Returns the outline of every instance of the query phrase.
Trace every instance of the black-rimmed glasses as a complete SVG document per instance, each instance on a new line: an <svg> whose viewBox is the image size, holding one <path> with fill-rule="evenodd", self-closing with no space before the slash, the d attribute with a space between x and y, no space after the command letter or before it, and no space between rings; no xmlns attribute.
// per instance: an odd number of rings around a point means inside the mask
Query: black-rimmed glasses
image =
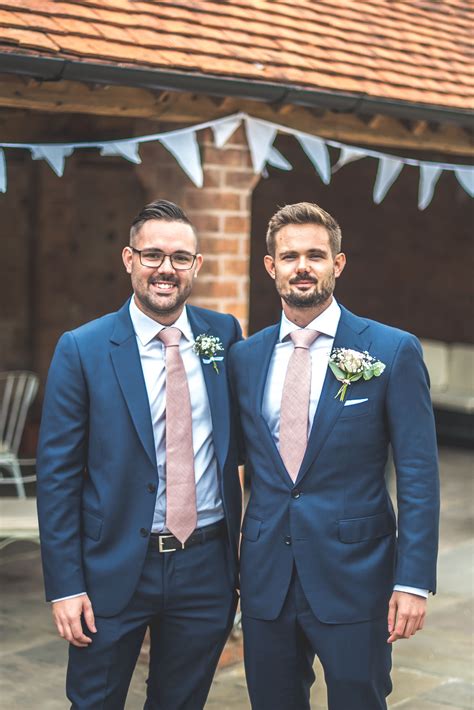
<svg viewBox="0 0 474 710"><path fill-rule="evenodd" d="M180 252L178 251L171 254L164 253L163 251L155 249L149 249L139 250L130 245L131 250L139 255L140 262L143 266L151 268L157 268L161 266L166 258L169 258L172 268L176 270L188 270L193 267L197 254L191 254L187 252Z"/></svg>

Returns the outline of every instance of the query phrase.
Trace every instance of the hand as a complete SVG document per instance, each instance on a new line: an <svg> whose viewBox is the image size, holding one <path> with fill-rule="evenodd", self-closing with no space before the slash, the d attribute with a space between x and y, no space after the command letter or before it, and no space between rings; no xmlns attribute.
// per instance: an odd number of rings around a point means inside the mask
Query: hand
<svg viewBox="0 0 474 710"><path fill-rule="evenodd" d="M412 637L419 630L423 628L426 611L426 598L418 595L405 592L395 591L392 595L389 602L388 623L389 638L387 639L387 643L392 643L399 639Z"/></svg>
<svg viewBox="0 0 474 710"><path fill-rule="evenodd" d="M82 628L81 617L83 614L86 625L91 632L96 633L94 615L91 603L87 594L55 602L52 603L52 615L60 636L68 641L75 646L82 648L88 646L93 640L85 635Z"/></svg>

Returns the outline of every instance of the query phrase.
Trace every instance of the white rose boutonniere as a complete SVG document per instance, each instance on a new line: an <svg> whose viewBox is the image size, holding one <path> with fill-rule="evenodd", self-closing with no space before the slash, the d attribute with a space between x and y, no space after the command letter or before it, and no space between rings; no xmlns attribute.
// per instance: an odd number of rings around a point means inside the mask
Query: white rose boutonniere
<svg viewBox="0 0 474 710"><path fill-rule="evenodd" d="M193 351L204 359L201 361L205 364L212 364L216 373L219 374L219 370L216 363L224 360L223 356L217 356L217 352L223 352L224 348L219 337L205 334L201 334L196 337L193 347Z"/></svg>
<svg viewBox="0 0 474 710"><path fill-rule="evenodd" d="M338 381L342 384L335 398L339 397L340 401L343 401L348 387L352 382L356 382L362 378L367 381L373 377L377 377L381 375L385 369L385 364L370 355L367 351L361 352L346 348L335 348L332 352L329 358L329 366Z"/></svg>

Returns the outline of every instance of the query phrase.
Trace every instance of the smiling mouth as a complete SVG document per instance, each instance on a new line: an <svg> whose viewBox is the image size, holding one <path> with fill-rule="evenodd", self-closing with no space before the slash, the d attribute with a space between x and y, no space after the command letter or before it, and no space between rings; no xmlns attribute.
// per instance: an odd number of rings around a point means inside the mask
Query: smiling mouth
<svg viewBox="0 0 474 710"><path fill-rule="evenodd" d="M168 281L155 281L151 282L151 284L156 290L164 292L171 292L176 286L177 285L172 282Z"/></svg>

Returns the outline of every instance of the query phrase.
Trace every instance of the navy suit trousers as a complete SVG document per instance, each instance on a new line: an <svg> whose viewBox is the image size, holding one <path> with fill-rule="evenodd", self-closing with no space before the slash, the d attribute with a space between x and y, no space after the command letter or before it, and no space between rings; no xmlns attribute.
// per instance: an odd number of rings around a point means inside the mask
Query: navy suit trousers
<svg viewBox="0 0 474 710"><path fill-rule="evenodd" d="M217 663L233 622L236 605L236 594L228 573L227 546L224 538L216 538L177 552L159 553L156 541L151 540L138 586L129 604L120 614L112 617L96 617L97 634L92 634L93 641L87 649L70 646L67 680L67 694L74 710L120 710L124 708L130 682L146 630L150 627L150 659L145 710L203 710Z"/></svg>
<svg viewBox="0 0 474 710"><path fill-rule="evenodd" d="M386 710L386 697L392 690L390 677L391 663L391 647L388 643L387 617L354 624L326 624L319 621L310 609L295 569L282 611L275 620L262 620L243 615L245 667L250 697L253 710L310 710L310 690L315 678L312 666L317 653L323 667L328 691L328 710Z"/></svg>

